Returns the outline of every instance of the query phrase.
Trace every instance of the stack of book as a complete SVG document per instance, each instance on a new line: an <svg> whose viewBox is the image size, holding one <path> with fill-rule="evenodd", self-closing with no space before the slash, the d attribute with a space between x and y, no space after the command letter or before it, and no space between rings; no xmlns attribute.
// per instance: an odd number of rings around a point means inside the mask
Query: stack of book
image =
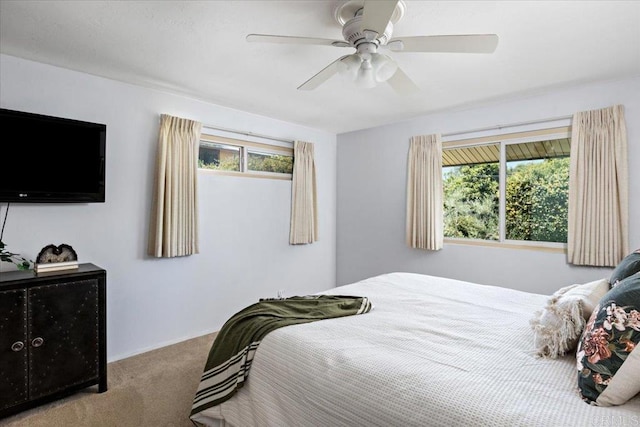
<svg viewBox="0 0 640 427"><path fill-rule="evenodd" d="M68 262L46 263L35 264L35 269L34 267L36 273L42 273L59 271L64 270L77 269L79 264L78 265L78 261L66 261Z"/></svg>

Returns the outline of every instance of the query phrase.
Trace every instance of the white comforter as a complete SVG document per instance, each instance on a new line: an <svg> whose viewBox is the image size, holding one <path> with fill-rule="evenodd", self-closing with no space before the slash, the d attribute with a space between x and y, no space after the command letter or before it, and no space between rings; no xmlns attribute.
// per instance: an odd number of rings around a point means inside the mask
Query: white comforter
<svg viewBox="0 0 640 427"><path fill-rule="evenodd" d="M243 427L256 426L291 427L384 426L559 426L640 426L640 395L623 406L609 408L589 406L580 399L577 390L577 373L573 356L555 360L538 359L535 355L529 318L546 303L547 296L418 274L391 273L333 289L323 293L369 297L374 307L371 313L281 328L269 334L259 346L245 386L233 398L219 406L206 410L198 420L205 425Z"/></svg>

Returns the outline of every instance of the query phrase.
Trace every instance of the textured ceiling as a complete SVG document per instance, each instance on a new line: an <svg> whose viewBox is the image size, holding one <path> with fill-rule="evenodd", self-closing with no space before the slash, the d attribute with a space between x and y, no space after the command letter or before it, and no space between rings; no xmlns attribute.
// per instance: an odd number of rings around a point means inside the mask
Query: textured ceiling
<svg viewBox="0 0 640 427"><path fill-rule="evenodd" d="M394 36L495 33L501 38L494 54L422 53L394 53L390 54L421 89L420 93L400 97L386 84L370 89L358 89L337 75L313 91L298 91L297 87L338 57L353 52L353 48L255 43L246 43L245 36L250 33L258 33L342 39L341 28L334 19L335 1L18 1L0 0L0 52L11 55L127 82L187 95L232 108L329 131L339 133L405 120L428 113L497 100L592 81L640 76L640 1L406 1L406 15L395 25Z"/></svg>

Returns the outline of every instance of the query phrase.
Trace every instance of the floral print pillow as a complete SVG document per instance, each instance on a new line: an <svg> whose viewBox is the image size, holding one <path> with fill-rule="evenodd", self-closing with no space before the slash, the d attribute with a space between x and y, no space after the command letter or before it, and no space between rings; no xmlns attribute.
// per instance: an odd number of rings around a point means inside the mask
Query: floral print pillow
<svg viewBox="0 0 640 427"><path fill-rule="evenodd" d="M640 319L640 272L621 281L604 296L594 310L582 334L577 350L578 387L583 400L593 405L606 406L622 404L640 391ZM623 374L616 376L624 364L626 364Z"/></svg>

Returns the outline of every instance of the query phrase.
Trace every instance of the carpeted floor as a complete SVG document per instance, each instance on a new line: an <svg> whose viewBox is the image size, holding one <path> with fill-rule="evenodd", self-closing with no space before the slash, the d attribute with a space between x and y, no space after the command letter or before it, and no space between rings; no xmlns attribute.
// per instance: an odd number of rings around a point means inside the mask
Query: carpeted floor
<svg viewBox="0 0 640 427"><path fill-rule="evenodd" d="M209 349L216 334L210 334L108 364L108 392L97 394L97 385L63 399L0 420L0 426L23 427L77 427L126 427L130 426L143 427L193 427L189 415L193 397L199 382Z"/></svg>

